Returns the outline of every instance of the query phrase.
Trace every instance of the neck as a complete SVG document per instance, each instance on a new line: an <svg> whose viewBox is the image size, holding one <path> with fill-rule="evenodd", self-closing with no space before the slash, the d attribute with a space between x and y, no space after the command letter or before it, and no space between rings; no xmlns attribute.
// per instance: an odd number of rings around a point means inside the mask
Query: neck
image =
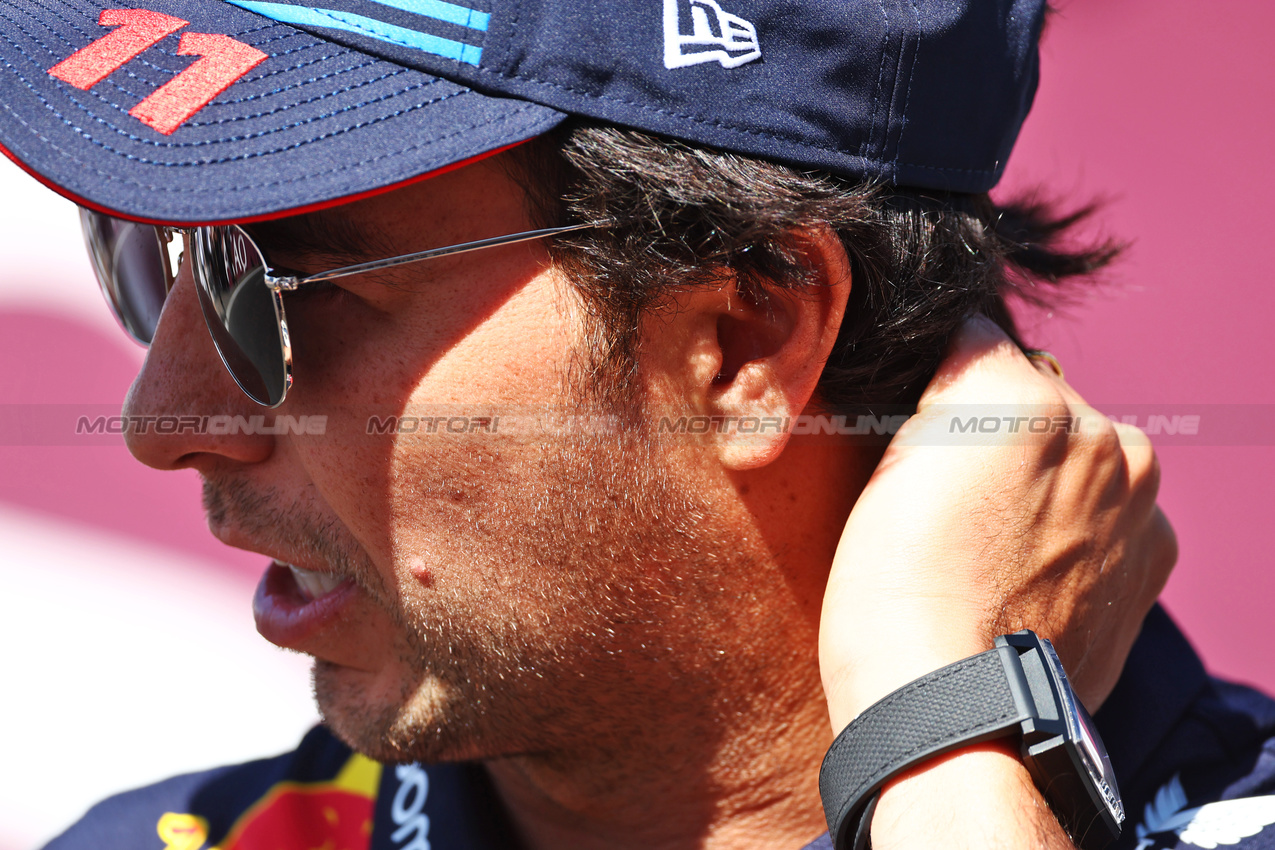
<svg viewBox="0 0 1275 850"><path fill-rule="evenodd" d="M706 848L741 850L803 847L826 829L817 789L818 766L832 738L816 666L805 664L800 679L780 688L766 688L748 704L719 700L694 712L658 699L668 709L657 727L631 729L620 746L515 757L488 762L488 770L528 850L598 850Z"/></svg>
<svg viewBox="0 0 1275 850"><path fill-rule="evenodd" d="M832 737L818 666L817 647L822 591L845 518L873 468L873 458L838 453L822 443L788 447L785 465L770 465L732 483L737 502L716 512L735 521L731 542L716 549L738 553L739 563L720 566L710 586L661 619L678 651L651 665L631 660L627 676L640 685L626 690L625 702L606 706L605 733L584 736L555 750L488 761L488 769L527 850L642 850L801 848L827 830L818 792L818 769ZM681 629L671 623L690 616Z"/></svg>

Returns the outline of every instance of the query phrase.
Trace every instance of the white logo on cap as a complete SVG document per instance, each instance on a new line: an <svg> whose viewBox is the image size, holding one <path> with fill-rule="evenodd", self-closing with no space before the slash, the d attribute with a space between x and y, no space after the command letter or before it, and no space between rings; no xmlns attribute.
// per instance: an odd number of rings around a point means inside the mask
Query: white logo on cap
<svg viewBox="0 0 1275 850"><path fill-rule="evenodd" d="M759 58L761 53L754 25L741 17L725 12L715 0L664 0L664 63L667 70L715 61L725 68L733 68ZM690 25L690 33L683 33L683 6L686 10Z"/></svg>

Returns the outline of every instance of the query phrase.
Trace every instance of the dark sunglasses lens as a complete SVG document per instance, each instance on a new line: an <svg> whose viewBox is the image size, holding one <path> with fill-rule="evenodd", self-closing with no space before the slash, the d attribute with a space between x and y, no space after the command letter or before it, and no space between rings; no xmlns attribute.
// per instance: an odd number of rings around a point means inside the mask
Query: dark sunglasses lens
<svg viewBox="0 0 1275 850"><path fill-rule="evenodd" d="M260 404L274 406L283 400L289 382L280 319L276 305L277 296L265 285L265 262L253 243L237 227L197 228L193 241L195 282L200 304L213 339L225 365L245 393Z"/></svg>
<svg viewBox="0 0 1275 850"><path fill-rule="evenodd" d="M157 227L118 219L81 208L81 224L97 278L108 303L123 327L134 339L146 345L151 343L168 292L172 284L171 267L175 272L176 264L164 255L167 238ZM180 235L174 233L171 238L180 239Z"/></svg>

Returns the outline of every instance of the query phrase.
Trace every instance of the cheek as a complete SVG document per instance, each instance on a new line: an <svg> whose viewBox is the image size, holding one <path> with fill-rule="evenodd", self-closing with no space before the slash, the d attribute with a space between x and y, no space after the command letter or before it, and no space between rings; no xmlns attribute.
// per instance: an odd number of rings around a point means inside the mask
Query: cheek
<svg viewBox="0 0 1275 850"><path fill-rule="evenodd" d="M289 311L290 325L301 325L293 332L294 386L288 404L295 404L350 420L398 412L393 405L414 384L416 371L436 357L445 344L442 340L408 334L401 317L377 311L352 296L345 295L332 305L325 305L324 315L316 318L315 311L308 312L303 321L293 322Z"/></svg>
<svg viewBox="0 0 1275 850"><path fill-rule="evenodd" d="M494 560L508 542L498 539L519 519L521 493L534 490L546 459L546 413L560 413L567 401L563 385L573 354L574 328L551 304L536 303L529 298L508 301L500 313L478 327L436 360L413 388L397 429L411 432L397 434L388 453L386 506L393 550L398 558L426 564L417 580L448 580L441 572L454 571L460 563Z"/></svg>
<svg viewBox="0 0 1275 850"><path fill-rule="evenodd" d="M560 403L564 379L581 336L577 312L568 298L557 296L557 284L550 275L540 275L499 302L499 306L481 300L481 310L468 311L472 320L457 332L447 334L427 362L415 361L421 366L401 389L408 390L412 405L454 405L466 409L485 405L492 406L492 413L504 412L497 407L545 406ZM428 328L420 328L417 333L427 334Z"/></svg>
<svg viewBox="0 0 1275 850"><path fill-rule="evenodd" d="M581 337L580 310L576 297L553 271L544 271L526 255L512 257L483 268L483 273L458 274L435 281L400 281L391 286L373 283L357 293L345 293L334 303L307 307L296 319L289 308L289 323L293 328L295 395L315 403L360 404L371 408L367 414L402 414L408 405L542 403L555 400L571 349Z"/></svg>
<svg viewBox="0 0 1275 850"><path fill-rule="evenodd" d="M330 328L313 360L320 375L306 389L306 375L297 374L296 397L315 412L328 411L328 436L313 443L304 461L320 494L379 568L388 585L396 586L411 564L418 565L413 583L445 579L448 566L493 555L494 528L507 523L514 494L542 463L544 443L536 435L546 411L560 411L564 401L562 386L580 336L576 312L565 308L555 281L546 274L521 287L498 304L481 297L437 301L433 315L351 310L347 321Z"/></svg>

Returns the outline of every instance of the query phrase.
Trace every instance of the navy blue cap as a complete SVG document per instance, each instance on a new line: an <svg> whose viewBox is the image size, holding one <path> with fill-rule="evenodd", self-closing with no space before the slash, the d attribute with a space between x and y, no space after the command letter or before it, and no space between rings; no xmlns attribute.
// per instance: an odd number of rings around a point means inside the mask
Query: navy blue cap
<svg viewBox="0 0 1275 850"><path fill-rule="evenodd" d="M840 175L935 190L982 193L996 184L1035 92L1044 0L644 0L638 2L567 0L113 0L0 0L0 148L38 178L81 204L140 220L186 224L252 220L312 209L373 193L491 154L547 131L571 114Z"/></svg>

